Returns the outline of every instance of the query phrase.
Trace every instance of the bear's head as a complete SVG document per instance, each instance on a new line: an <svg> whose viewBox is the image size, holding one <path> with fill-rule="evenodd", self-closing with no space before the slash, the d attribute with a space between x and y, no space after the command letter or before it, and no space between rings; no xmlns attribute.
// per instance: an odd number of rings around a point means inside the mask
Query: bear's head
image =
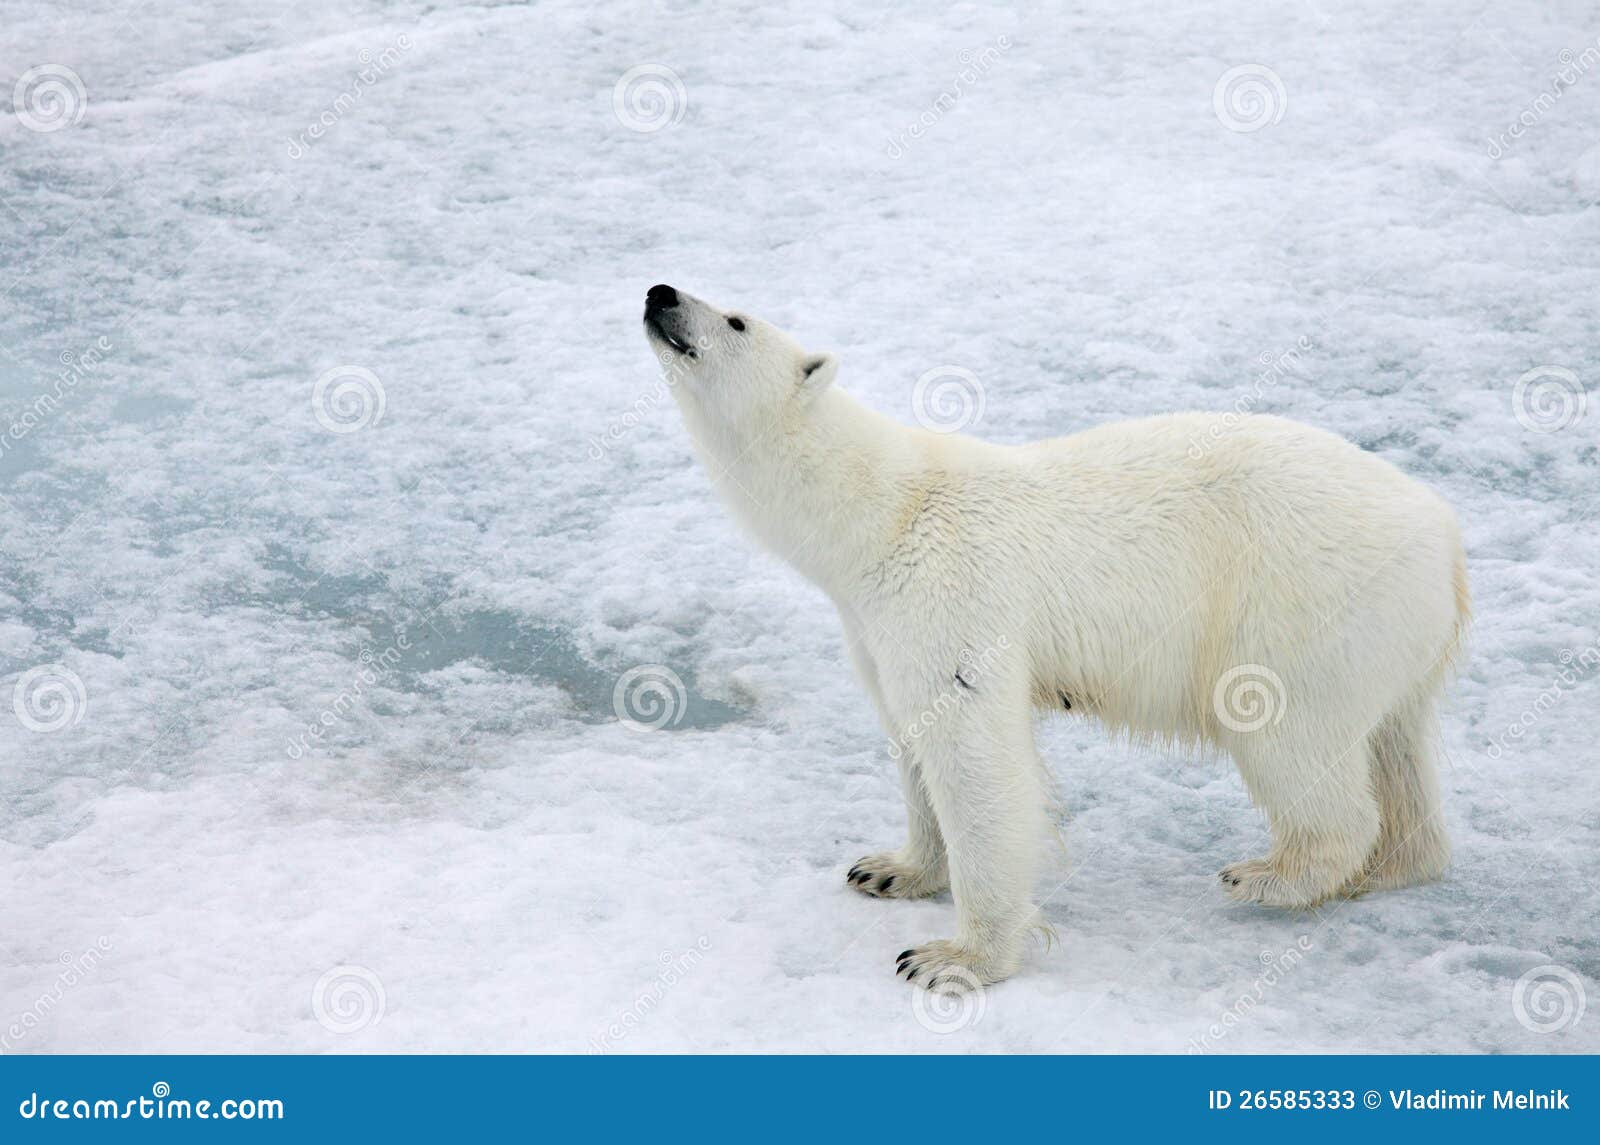
<svg viewBox="0 0 1600 1145"><path fill-rule="evenodd" d="M762 427L791 411L804 409L833 381L839 365L832 354L806 352L782 330L741 312L727 312L666 285L655 285L648 290L643 320L646 334L673 383L685 386L701 413L734 431Z"/></svg>

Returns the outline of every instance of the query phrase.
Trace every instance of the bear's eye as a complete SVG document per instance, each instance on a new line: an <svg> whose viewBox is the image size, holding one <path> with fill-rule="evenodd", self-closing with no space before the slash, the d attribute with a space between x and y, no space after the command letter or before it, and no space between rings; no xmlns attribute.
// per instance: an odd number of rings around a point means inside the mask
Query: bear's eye
<svg viewBox="0 0 1600 1145"><path fill-rule="evenodd" d="M741 332L745 331L745 324L741 318L730 316L727 320L729 325L735 330Z"/></svg>

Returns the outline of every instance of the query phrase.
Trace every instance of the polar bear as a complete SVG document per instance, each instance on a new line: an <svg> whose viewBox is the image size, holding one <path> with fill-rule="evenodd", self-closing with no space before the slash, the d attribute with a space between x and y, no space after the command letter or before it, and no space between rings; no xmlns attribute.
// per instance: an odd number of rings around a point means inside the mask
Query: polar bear
<svg viewBox="0 0 1600 1145"><path fill-rule="evenodd" d="M1043 925L1032 895L1046 827L1047 788L1033 736L1033 710L1071 708L1135 738L1228 751L1272 830L1270 853L1224 867L1220 888L1235 900L1291 908L1436 878L1449 861L1435 762L1435 704L1471 612L1462 546L1451 507L1390 464L1329 433L1276 417L1185 413L1108 424L1068 437L1015 447L907 428L869 409L835 386L836 357L807 351L770 324L659 284L648 290L644 321L700 457L736 519L826 592L838 609L852 663L891 739L910 820L906 844L856 861L846 879L860 893L904 899L952 890L958 920L955 938L913 946L897 957L897 973L920 985L954 992L1003 979L1018 969L1027 931Z"/></svg>

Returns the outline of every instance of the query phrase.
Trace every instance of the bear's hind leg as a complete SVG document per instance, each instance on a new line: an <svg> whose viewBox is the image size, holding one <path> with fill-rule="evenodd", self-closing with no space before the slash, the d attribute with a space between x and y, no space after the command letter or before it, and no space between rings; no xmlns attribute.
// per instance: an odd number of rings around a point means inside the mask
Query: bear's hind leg
<svg viewBox="0 0 1600 1145"><path fill-rule="evenodd" d="M1350 897L1374 890L1392 889L1433 880L1442 874L1449 861L1450 849L1443 822L1436 758L1437 750L1433 695L1407 702L1388 714L1368 737L1370 764L1381 815L1381 832L1364 870L1343 889Z"/></svg>
<svg viewBox="0 0 1600 1145"><path fill-rule="evenodd" d="M1381 812L1373 791L1365 728L1333 733L1300 725L1291 718L1274 727L1239 734L1230 746L1253 800L1265 811L1272 831L1272 847L1267 857L1231 864L1219 874L1224 891L1235 900L1289 908L1309 908L1338 893L1362 870L1379 837Z"/></svg>

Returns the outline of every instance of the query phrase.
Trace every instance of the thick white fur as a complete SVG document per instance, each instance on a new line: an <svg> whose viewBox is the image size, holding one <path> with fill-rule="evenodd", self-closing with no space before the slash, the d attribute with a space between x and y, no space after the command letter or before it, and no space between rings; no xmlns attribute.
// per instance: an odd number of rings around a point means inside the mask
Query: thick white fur
<svg viewBox="0 0 1600 1145"><path fill-rule="evenodd" d="M1276 417L1179 414L1104 425L1073 436L1017 447L909 429L873 412L830 384L837 367L830 355L808 355L779 330L741 313L742 334L728 326L730 314L686 295L650 330L699 453L733 512L756 536L823 588L839 608L852 660L894 743L909 812L909 841L898 850L861 859L847 877L860 891L897 898L952 888L959 918L956 938L906 950L898 970L926 986L996 981L1018 968L1025 934L1040 918L1032 902L1047 796L1033 737L1032 711L1070 706L1134 737L1229 751L1272 828L1271 852L1224 869L1221 886L1236 899L1288 907L1437 877L1448 861L1434 760L1433 705L1469 617L1464 555L1449 505L1389 464L1328 433Z"/></svg>

